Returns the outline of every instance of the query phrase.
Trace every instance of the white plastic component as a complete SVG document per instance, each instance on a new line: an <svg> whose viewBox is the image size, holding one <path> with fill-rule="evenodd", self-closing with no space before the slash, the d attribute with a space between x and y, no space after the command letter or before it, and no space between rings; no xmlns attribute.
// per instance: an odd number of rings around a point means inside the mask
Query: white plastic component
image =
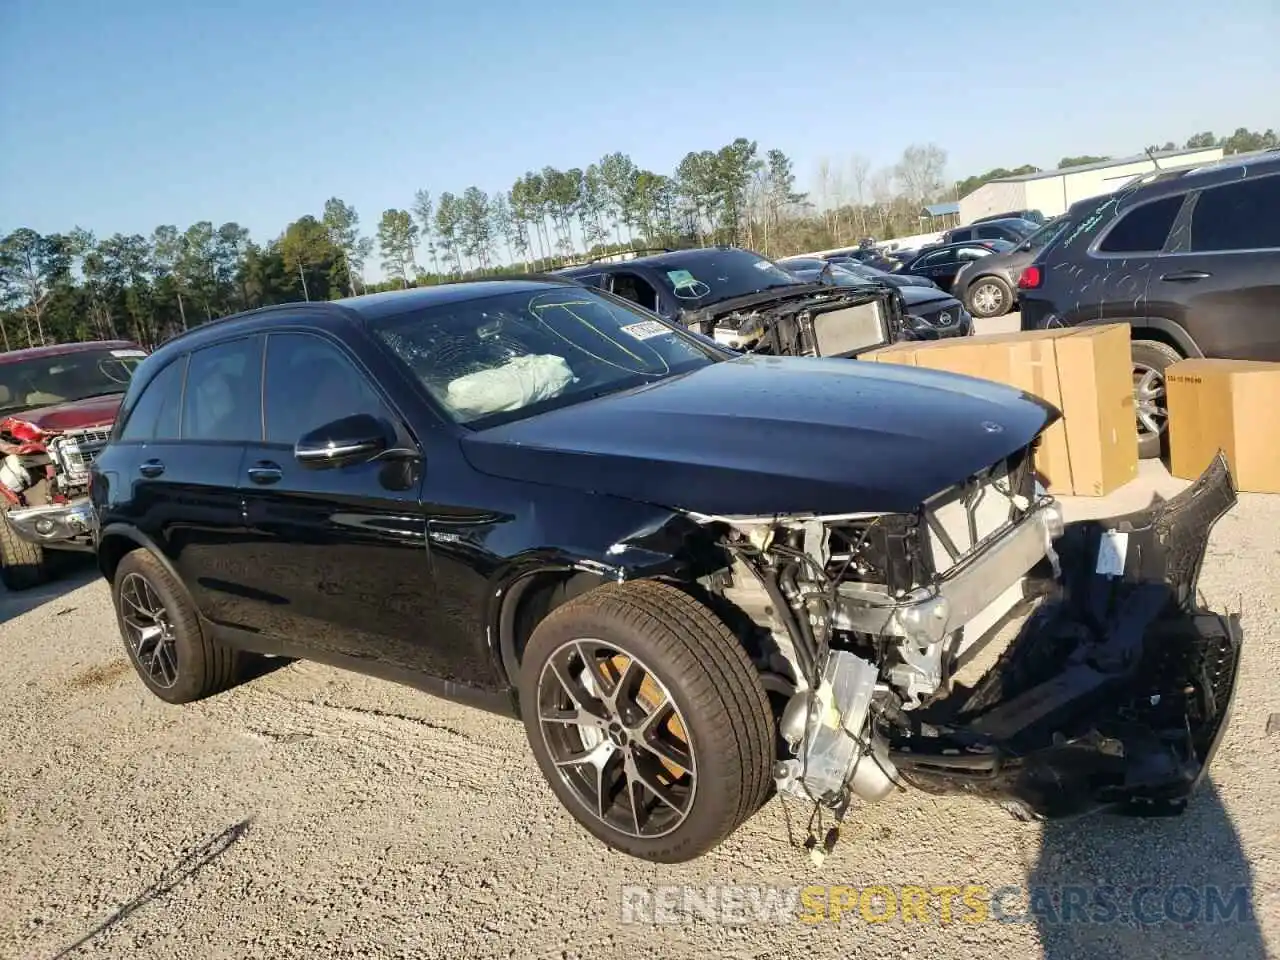
<svg viewBox="0 0 1280 960"><path fill-rule="evenodd" d="M29 474L18 456L10 454L0 460L0 484L14 493L20 493L31 485Z"/></svg>
<svg viewBox="0 0 1280 960"><path fill-rule="evenodd" d="M519 409L530 404L557 396L573 379L573 372L563 357L553 355L529 355L515 358L502 366L469 374L451 381L447 389L447 402L457 411L469 416L477 416Z"/></svg>

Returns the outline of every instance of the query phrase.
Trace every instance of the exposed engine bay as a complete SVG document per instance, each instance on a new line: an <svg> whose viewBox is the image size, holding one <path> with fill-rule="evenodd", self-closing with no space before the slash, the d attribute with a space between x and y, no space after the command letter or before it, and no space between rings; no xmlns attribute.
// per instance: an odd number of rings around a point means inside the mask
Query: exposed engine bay
<svg viewBox="0 0 1280 960"><path fill-rule="evenodd" d="M1202 773L1223 729L1240 649L1239 621L1198 607L1195 586L1210 530L1235 502L1235 490L1222 457L1185 493L1140 512L1112 519L1064 524L1059 507L1035 483L1029 448L925 502L915 514L772 517L695 517L700 523L721 525L731 566L702 580L705 589L744 612L762 632L760 666L778 709L779 757L774 773L778 791L844 814L854 800L877 801L904 786L985 794L1030 817L1052 817L1111 805L1138 812L1176 812ZM956 668L1016 615L1034 610L997 662L971 688L955 681Z"/></svg>
<svg viewBox="0 0 1280 960"><path fill-rule="evenodd" d="M714 305L686 317L686 323L730 349L779 356L848 357L895 342L900 338L904 320L900 299L891 289L872 284L863 288L817 285L818 291L809 290L804 296L771 297L767 302L738 305L738 301Z"/></svg>

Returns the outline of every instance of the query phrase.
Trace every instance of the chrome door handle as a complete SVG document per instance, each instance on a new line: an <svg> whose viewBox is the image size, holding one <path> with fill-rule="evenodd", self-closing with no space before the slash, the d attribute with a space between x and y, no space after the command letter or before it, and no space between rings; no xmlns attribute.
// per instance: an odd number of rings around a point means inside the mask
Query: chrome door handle
<svg viewBox="0 0 1280 960"><path fill-rule="evenodd" d="M268 461L260 461L248 469L247 473L250 480L256 484L265 485L277 482L282 478L282 470L279 465Z"/></svg>
<svg viewBox="0 0 1280 960"><path fill-rule="evenodd" d="M1194 270L1188 270L1162 275L1160 279L1164 281L1175 282L1192 282L1211 277L1210 273L1204 271Z"/></svg>
<svg viewBox="0 0 1280 960"><path fill-rule="evenodd" d="M157 459L150 459L139 465L139 472L143 477L150 478L158 477L164 473L165 467L163 463Z"/></svg>

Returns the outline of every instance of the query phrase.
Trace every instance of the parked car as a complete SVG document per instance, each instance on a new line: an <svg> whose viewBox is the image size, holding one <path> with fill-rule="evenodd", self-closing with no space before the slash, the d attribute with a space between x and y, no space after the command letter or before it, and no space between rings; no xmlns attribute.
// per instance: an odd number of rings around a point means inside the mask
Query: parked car
<svg viewBox="0 0 1280 960"><path fill-rule="evenodd" d="M900 263L892 253L888 253L875 247L867 247L859 246L822 254L822 259L830 260L834 262L853 261L883 271L893 271Z"/></svg>
<svg viewBox="0 0 1280 960"><path fill-rule="evenodd" d="M1127 576L1114 580L1094 571L1103 522L1065 525L1056 503L1036 488L1030 449L1059 412L1025 392L982 380L892 364L732 354L612 294L562 279L455 283L326 303L292 303L210 322L163 344L136 371L110 442L92 465L98 562L110 588L127 654L145 688L169 703L190 702L235 684L249 656L270 654L319 660L518 717L550 789L585 828L610 846L650 861L685 861L717 845L777 791L843 816L854 798L874 802L905 785L1005 798L1038 816L1070 815L1099 807L1178 809L1224 732L1240 645L1238 621L1198 610L1195 583L1210 527L1235 498L1221 459L1189 493L1127 518ZM1008 606L1055 584L1055 563L1073 588L1044 602L1021 636L977 687L950 685L957 661ZM1100 621L1091 604L1105 592L1115 618ZM495 790L511 757L491 756ZM1164 544L1177 543L1176 566L1163 569Z"/></svg>
<svg viewBox="0 0 1280 960"><path fill-rule="evenodd" d="M783 356L850 357L896 340L903 324L899 300L882 285L870 283L855 287L833 288L830 284L801 281L769 259L747 250L729 247L670 250L625 260L600 260L552 271L553 276L570 278L609 291L664 318L680 323L734 350Z"/></svg>
<svg viewBox="0 0 1280 960"><path fill-rule="evenodd" d="M1042 227L1047 221L1043 213L1037 209L1025 209L999 213L973 219L969 226L1000 220L1011 219L1019 219L1027 221Z"/></svg>
<svg viewBox="0 0 1280 960"><path fill-rule="evenodd" d="M942 339L973 335L973 319L959 301L930 283L927 287L900 283L896 285L901 302L904 321L900 335L897 339L901 341ZM799 279L807 281L826 281L836 285L857 286L869 282L887 282L907 279L890 274L880 274L885 278L859 276L842 265L804 258L778 261Z"/></svg>
<svg viewBox="0 0 1280 960"><path fill-rule="evenodd" d="M932 289L939 289L932 281L926 278L909 275L903 275L875 268L855 259L831 256L822 258L801 256L784 258L777 261L780 266L797 275L810 271L819 271L828 264L836 266L842 270L864 281L881 282L895 287L916 286Z"/></svg>
<svg viewBox="0 0 1280 960"><path fill-rule="evenodd" d="M1167 434L1164 370L1183 357L1280 361L1280 282L1280 150L1232 158L1197 168L1149 174L1113 194L1075 203L1067 215L1074 226L1044 247L1024 270L1018 284L1023 330L1096 323L1126 322L1131 326L1136 408L1141 456L1159 457Z"/></svg>
<svg viewBox="0 0 1280 960"><path fill-rule="evenodd" d="M953 244L963 242L998 240L1016 244L1030 236L1040 228L1039 224L1026 220L1014 218L994 220L948 230L942 234L941 244Z"/></svg>
<svg viewBox="0 0 1280 960"><path fill-rule="evenodd" d="M91 550L90 524L92 513L88 497L89 465L107 438L123 394L145 351L130 341L101 341L44 346L0 353L0 581L10 590L25 589L46 582L51 572L46 550Z"/></svg>
<svg viewBox="0 0 1280 960"><path fill-rule="evenodd" d="M949 292L960 270L971 261L998 253L1008 252L1015 245L1001 240L986 240L982 241L928 246L917 252L900 267L897 273L904 275L914 275L928 278L944 291Z"/></svg>
<svg viewBox="0 0 1280 960"><path fill-rule="evenodd" d="M1016 293L1018 279L1024 267L1030 263L1041 249L1061 233L1069 221L1063 216L1049 222L1025 240L1005 252L974 259L962 265L951 286L952 294L963 301L970 313L977 317L988 318L1002 316L1014 308L1017 302Z"/></svg>

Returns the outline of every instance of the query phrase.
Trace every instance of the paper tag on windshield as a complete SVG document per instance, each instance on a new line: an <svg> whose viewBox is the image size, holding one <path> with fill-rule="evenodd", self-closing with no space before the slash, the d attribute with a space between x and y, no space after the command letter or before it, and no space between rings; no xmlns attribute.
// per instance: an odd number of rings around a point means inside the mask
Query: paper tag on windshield
<svg viewBox="0 0 1280 960"><path fill-rule="evenodd" d="M644 340L669 333L670 329L660 322L654 321L645 321L621 327L622 331L639 340Z"/></svg>
<svg viewBox="0 0 1280 960"><path fill-rule="evenodd" d="M1125 562L1127 554L1128 533L1113 531L1104 531L1100 541L1095 571L1098 575L1117 577L1123 576L1125 568Z"/></svg>
<svg viewBox="0 0 1280 960"><path fill-rule="evenodd" d="M118 349L109 351L114 358L140 358L146 356L146 352L139 349Z"/></svg>
<svg viewBox="0 0 1280 960"><path fill-rule="evenodd" d="M668 271L667 275L671 281L674 287L678 288L686 286L691 286L697 282L694 276L687 270L680 269Z"/></svg>

